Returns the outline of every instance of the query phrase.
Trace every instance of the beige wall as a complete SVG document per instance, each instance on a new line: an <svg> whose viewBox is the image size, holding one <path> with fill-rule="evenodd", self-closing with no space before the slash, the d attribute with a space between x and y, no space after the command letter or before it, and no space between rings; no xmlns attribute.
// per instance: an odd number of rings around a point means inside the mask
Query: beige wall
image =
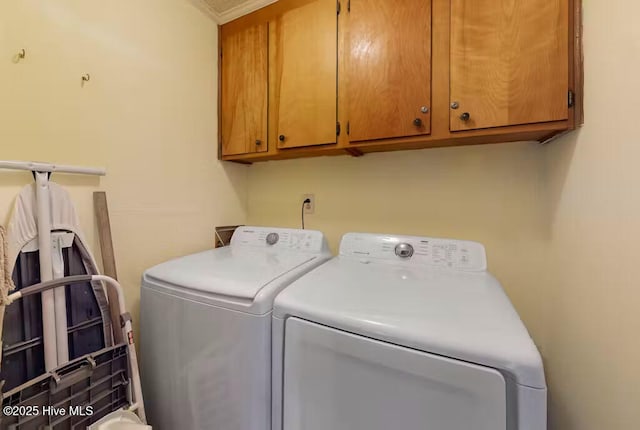
<svg viewBox="0 0 640 430"><path fill-rule="evenodd" d="M545 248L548 263L540 269L546 272L541 292L547 305L539 311L543 329L538 331L536 339L544 349L552 395L552 415L555 429L640 429L640 252L637 245L640 235L640 135L637 130L640 107L640 26L636 23L640 12L640 3L627 0L603 1L587 1L585 7L586 123L582 130L544 149L547 242Z"/></svg>
<svg viewBox="0 0 640 430"><path fill-rule="evenodd" d="M171 257L208 248L213 244L213 226L244 222L246 214L246 167L217 162L217 26L185 0L66 0L48 1L26 0L1 0L0 8L0 159L31 159L71 164L106 166L109 175L101 179L55 175L55 179L68 188L76 202L86 234L97 253L92 200L93 190L107 190L120 278L126 288L128 305L137 316L140 276L144 269ZM29 174L0 171L0 222L4 223L15 196L24 184L31 182ZM21 47L27 50L26 59L15 65L10 59ZM88 72L92 79L82 89L80 76Z"/></svg>
<svg viewBox="0 0 640 430"><path fill-rule="evenodd" d="M316 193L316 214L307 217L307 227L326 231L335 251L341 235L348 231L411 233L478 240L487 246L491 271L499 277L544 356L550 391L550 429L555 430L623 430L640 428L640 272L638 240L640 236L640 135L636 129L639 115L640 28L635 21L640 14L640 4L627 0L585 2L586 126L546 147L525 143L368 155L360 159L343 157L264 163L249 168L249 219L250 223L299 226L300 196L304 193Z"/></svg>

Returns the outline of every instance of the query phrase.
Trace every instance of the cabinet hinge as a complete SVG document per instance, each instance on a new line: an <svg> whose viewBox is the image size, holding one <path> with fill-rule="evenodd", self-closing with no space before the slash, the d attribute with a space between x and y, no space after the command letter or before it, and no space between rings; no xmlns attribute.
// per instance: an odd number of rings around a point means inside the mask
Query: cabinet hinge
<svg viewBox="0 0 640 430"><path fill-rule="evenodd" d="M339 121L336 124L336 135L339 136L340 136L341 132L341 125Z"/></svg>
<svg viewBox="0 0 640 430"><path fill-rule="evenodd" d="M339 15L341 11L341 5L340 1L337 1L337 14Z"/></svg>
<svg viewBox="0 0 640 430"><path fill-rule="evenodd" d="M575 106L575 95L573 91L569 89L568 94L568 105L570 108Z"/></svg>
<svg viewBox="0 0 640 430"><path fill-rule="evenodd" d="M350 121L348 121L346 127L346 132L348 136L350 133Z"/></svg>

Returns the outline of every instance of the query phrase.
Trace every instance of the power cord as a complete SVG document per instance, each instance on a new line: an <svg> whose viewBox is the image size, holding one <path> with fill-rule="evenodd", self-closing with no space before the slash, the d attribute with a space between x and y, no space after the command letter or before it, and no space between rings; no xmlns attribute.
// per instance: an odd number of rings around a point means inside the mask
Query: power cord
<svg viewBox="0 0 640 430"><path fill-rule="evenodd" d="M301 211L301 221L303 231L305 228L305 216L304 218L305 212L304 214L305 205L311 203L311 200L308 198L303 201Z"/></svg>

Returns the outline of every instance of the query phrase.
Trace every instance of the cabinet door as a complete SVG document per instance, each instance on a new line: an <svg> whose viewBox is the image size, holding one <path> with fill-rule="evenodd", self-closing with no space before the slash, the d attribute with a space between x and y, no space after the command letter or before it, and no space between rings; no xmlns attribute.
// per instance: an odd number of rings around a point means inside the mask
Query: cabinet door
<svg viewBox="0 0 640 430"><path fill-rule="evenodd" d="M430 134L431 66L431 0L351 0L348 16L348 33L346 37L346 70L349 126L351 142Z"/></svg>
<svg viewBox="0 0 640 430"><path fill-rule="evenodd" d="M270 86L272 93L270 108L271 122L279 148L288 148L336 143L337 100L337 21L336 0L315 0L284 13L270 23Z"/></svg>
<svg viewBox="0 0 640 430"><path fill-rule="evenodd" d="M569 61L568 48L568 0L451 0L451 94L450 129L454 131L563 120L568 118Z"/></svg>
<svg viewBox="0 0 640 430"><path fill-rule="evenodd" d="M268 24L264 23L224 37L222 41L221 86L221 121L222 155L231 155L261 152L267 151L267 115L268 93Z"/></svg>

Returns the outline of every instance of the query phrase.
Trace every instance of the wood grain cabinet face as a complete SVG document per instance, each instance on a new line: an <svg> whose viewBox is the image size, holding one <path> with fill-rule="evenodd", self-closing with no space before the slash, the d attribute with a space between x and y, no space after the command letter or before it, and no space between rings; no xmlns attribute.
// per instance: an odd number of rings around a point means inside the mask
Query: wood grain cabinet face
<svg viewBox="0 0 640 430"><path fill-rule="evenodd" d="M547 141L582 124L582 0L280 0L221 26L221 34L220 111L221 159L246 163L314 156L349 154L356 157L373 152L520 141Z"/></svg>
<svg viewBox="0 0 640 430"><path fill-rule="evenodd" d="M351 0L347 20L347 30L345 46L345 65L350 143L430 134L431 122L431 0Z"/></svg>
<svg viewBox="0 0 640 430"><path fill-rule="evenodd" d="M221 83L221 121L222 155L232 155L264 152L268 150L267 137L268 72L268 23L260 24L222 38Z"/></svg>
<svg viewBox="0 0 640 430"><path fill-rule="evenodd" d="M270 31L270 88L271 94L269 110L271 128L274 130L273 136L281 149L336 143L337 101L337 19L336 0L315 0L285 12L269 23Z"/></svg>
<svg viewBox="0 0 640 430"><path fill-rule="evenodd" d="M451 0L451 57L450 80L451 101L453 108L450 113L450 130L457 131L555 121L568 119L569 61L569 0Z"/></svg>

